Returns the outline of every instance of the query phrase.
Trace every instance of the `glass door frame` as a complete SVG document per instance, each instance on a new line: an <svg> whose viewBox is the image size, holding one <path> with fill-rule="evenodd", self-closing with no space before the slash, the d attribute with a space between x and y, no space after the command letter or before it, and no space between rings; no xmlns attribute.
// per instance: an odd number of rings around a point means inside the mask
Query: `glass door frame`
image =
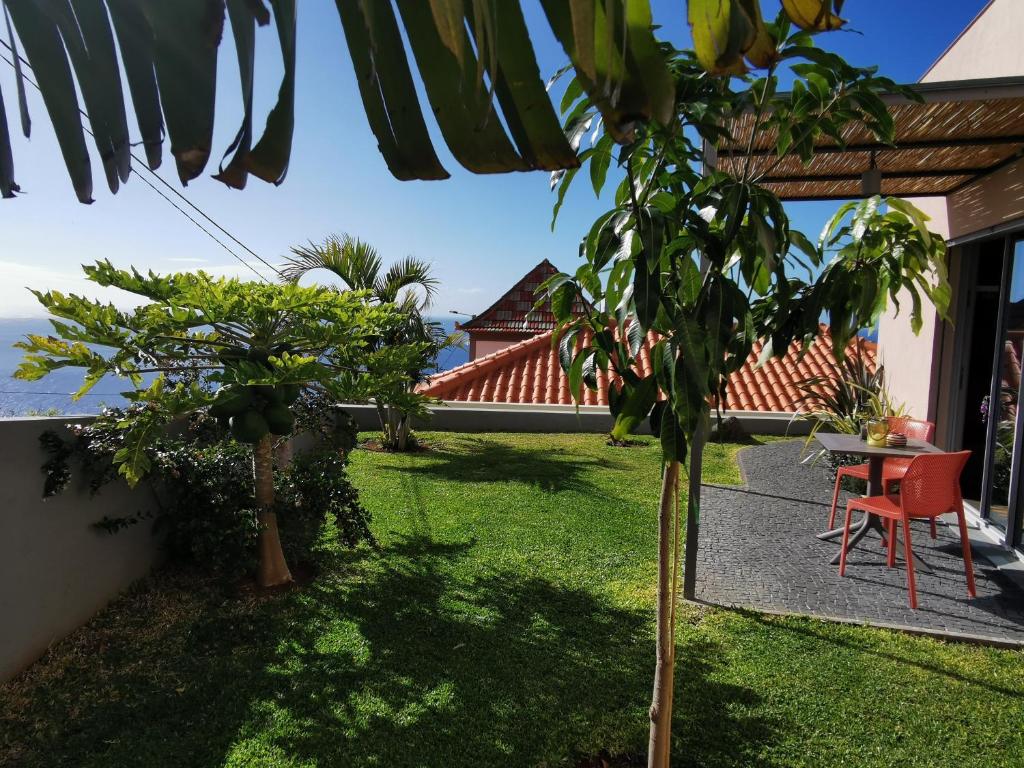
<svg viewBox="0 0 1024 768"><path fill-rule="evenodd" d="M1024 233L1018 231L1004 236L1003 261L1000 287L996 338L993 353L993 372L989 396L989 414L985 439L986 453L983 466L982 497L980 507L981 518L987 521L991 519L991 507L994 482L993 477L998 424L998 406L1001 396L1005 356L1004 352L1015 257L1024 258ZM1019 387L1015 414L1014 435L1011 458L1010 483L1007 501L1007 521L1005 529L1005 543L1010 546L1021 546L1022 511L1019 496L1023 493L1021 475L1024 458L1024 401Z"/></svg>

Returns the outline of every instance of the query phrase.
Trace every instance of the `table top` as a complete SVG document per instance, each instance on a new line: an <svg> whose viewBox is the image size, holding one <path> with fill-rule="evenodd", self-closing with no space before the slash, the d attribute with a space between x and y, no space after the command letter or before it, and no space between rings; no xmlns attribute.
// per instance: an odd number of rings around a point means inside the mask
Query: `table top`
<svg viewBox="0 0 1024 768"><path fill-rule="evenodd" d="M921 440L908 439L906 447L877 447L871 446L857 435L818 432L815 437L822 446L830 452L872 457L911 457L925 453L941 453L940 449L931 444Z"/></svg>

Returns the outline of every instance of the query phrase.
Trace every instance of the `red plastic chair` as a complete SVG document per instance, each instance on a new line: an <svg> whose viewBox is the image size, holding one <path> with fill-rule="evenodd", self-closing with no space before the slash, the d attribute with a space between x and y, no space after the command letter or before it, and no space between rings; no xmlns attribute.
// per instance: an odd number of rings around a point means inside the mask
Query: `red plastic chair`
<svg viewBox="0 0 1024 768"><path fill-rule="evenodd" d="M970 451L955 453L922 454L911 460L902 477L899 495L889 495L851 499L847 504L840 560L840 575L845 575L847 549L853 510L858 510L877 515L885 520L888 533L888 566L895 566L895 549L898 523L902 526L909 593L911 608L917 609L917 600L911 541L910 521L915 518L933 518L951 511L957 514L969 596L976 597L972 559L959 481Z"/></svg>
<svg viewBox="0 0 1024 768"><path fill-rule="evenodd" d="M934 441L935 423L904 417L887 417L890 432L899 432L910 438L930 443ZM848 477L859 479L867 482L869 478L869 463L838 468L828 527L834 529L838 499L843 478ZM883 490L888 491L891 484L900 481L909 466L911 459L892 458L884 460L882 472ZM932 518L930 524L932 540L937 537L936 523Z"/></svg>

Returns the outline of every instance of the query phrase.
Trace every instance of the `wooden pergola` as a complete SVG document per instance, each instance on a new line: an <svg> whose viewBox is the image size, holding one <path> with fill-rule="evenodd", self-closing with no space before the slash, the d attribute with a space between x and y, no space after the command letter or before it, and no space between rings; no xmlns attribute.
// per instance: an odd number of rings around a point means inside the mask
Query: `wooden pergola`
<svg viewBox="0 0 1024 768"><path fill-rule="evenodd" d="M895 123L895 146L878 143L862 126L849 127L844 133L845 147L824 135L817 140L814 157L807 166L796 156L776 157L774 131L764 131L754 137L750 158L761 184L785 200L821 200L858 198L862 196L862 175L874 165L881 171L881 194L902 197L948 195L1024 156L1024 77L919 84L912 87L923 100L920 104L900 95L884 96ZM729 125L734 141L718 149L718 167L727 172L738 171L747 158L750 133L754 126L754 114L747 113Z"/></svg>

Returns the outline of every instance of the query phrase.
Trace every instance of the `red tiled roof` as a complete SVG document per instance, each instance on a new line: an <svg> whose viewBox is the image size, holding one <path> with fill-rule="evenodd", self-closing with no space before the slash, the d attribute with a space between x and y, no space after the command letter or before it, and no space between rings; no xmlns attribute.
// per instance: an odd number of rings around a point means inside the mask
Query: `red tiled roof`
<svg viewBox="0 0 1024 768"><path fill-rule="evenodd" d="M459 325L460 329L468 331L509 332L521 333L526 332L538 333L555 329L556 322L551 310L550 300L546 299L542 305L535 310L533 308L538 298L535 291L547 279L558 272L557 268L545 258L490 307L469 321ZM575 311L582 312L582 306L578 306Z"/></svg>
<svg viewBox="0 0 1024 768"><path fill-rule="evenodd" d="M433 377L417 389L422 393L450 401L501 403L523 403L543 405L573 404L566 375L559 364L557 349L552 347L552 331L548 331ZM822 326L822 334L800 359L799 345L794 344L784 357L772 359L760 368L756 366L763 345L757 342L744 365L730 377L725 409L768 412L796 412L800 395L796 383L815 377L830 376L833 358L831 339L827 327ZM619 386L619 377L598 371L598 391L583 387L582 405L606 405L609 383ZM658 336L648 332L638 356L637 373L644 376L651 373L650 354ZM862 348L871 371L876 367L877 346L872 342L863 339ZM577 349L590 341L590 330L577 343Z"/></svg>

